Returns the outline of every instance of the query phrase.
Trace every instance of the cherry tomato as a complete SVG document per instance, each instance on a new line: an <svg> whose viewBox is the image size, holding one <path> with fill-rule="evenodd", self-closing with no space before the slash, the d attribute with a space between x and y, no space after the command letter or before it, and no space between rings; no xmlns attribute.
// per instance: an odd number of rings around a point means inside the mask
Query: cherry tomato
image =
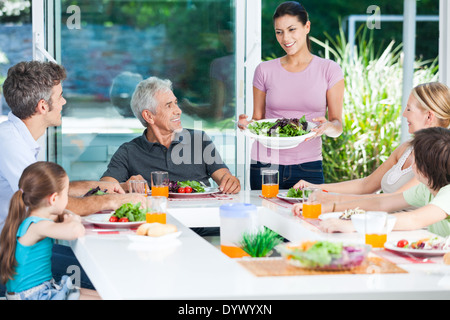
<svg viewBox="0 0 450 320"><path fill-rule="evenodd" d="M406 240L400 240L399 242L398 240L397 247L402 248L406 246L407 244L408 246L408 241Z"/></svg>
<svg viewBox="0 0 450 320"><path fill-rule="evenodd" d="M180 188L179 187L177 192L180 193L185 193L185 188L181 187Z"/></svg>
<svg viewBox="0 0 450 320"><path fill-rule="evenodd" d="M109 222L118 222L119 221L118 217L114 216L111 216L109 220Z"/></svg>
<svg viewBox="0 0 450 320"><path fill-rule="evenodd" d="M185 193L192 193L193 189L191 188L193 187L187 186L185 188Z"/></svg>
<svg viewBox="0 0 450 320"><path fill-rule="evenodd" d="M125 217L121 218L120 217L119 222L129 222L129 219Z"/></svg>

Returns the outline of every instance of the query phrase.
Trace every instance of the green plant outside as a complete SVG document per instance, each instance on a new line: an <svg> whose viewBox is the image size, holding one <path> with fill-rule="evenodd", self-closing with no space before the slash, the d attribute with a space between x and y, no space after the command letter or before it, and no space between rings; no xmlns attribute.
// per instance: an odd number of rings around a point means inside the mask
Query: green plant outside
<svg viewBox="0 0 450 320"><path fill-rule="evenodd" d="M367 35L366 28L363 33L359 29L357 44L352 57L349 45L342 30L334 39L325 33L326 41L321 41L316 38L310 38L313 42L321 46L324 50L323 57L335 60L341 67L344 73L345 85L343 123L344 131L340 137L336 138L323 137L323 153L325 182L329 183L361 178L369 175L387 158L400 143L401 137L402 99L402 83L403 73L401 44L397 44L393 41L378 54L375 50L372 34ZM419 84L438 80L438 71L437 58L433 61L415 61L414 86Z"/></svg>

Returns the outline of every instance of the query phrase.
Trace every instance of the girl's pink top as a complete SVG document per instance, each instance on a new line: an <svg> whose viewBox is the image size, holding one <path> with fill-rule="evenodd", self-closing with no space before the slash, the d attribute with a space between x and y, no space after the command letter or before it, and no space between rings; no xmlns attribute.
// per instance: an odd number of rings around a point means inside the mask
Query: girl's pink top
<svg viewBox="0 0 450 320"><path fill-rule="evenodd" d="M259 64L255 71L253 83L254 87L266 93L265 119L279 118L301 118L304 114L308 121L318 117L324 117L327 110L327 103L326 94L336 83L344 78L342 70L338 64L332 60L324 59L314 55L312 60L304 71L294 73L286 70L281 64L280 58L263 62ZM258 142L253 143L251 155L252 159L267 163L286 165L299 164L314 161L322 160L322 138L315 138L300 144L296 148L282 150L268 149Z"/></svg>

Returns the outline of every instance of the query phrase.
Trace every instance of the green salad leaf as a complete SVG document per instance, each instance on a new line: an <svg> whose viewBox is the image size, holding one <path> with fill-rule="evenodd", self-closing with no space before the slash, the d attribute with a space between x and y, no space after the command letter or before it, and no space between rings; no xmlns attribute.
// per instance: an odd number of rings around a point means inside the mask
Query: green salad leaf
<svg viewBox="0 0 450 320"><path fill-rule="evenodd" d="M187 186L189 186L196 192L205 192L205 191L204 187L199 183L201 182L195 181L178 181L178 185L176 186L183 188Z"/></svg>
<svg viewBox="0 0 450 320"><path fill-rule="evenodd" d="M308 133L307 128L307 121L304 115L301 119L294 118L290 119L286 118L277 119L275 122L267 121L254 122L248 125L249 130L255 134L260 135L266 136L285 137L291 137L300 136Z"/></svg>
<svg viewBox="0 0 450 320"><path fill-rule="evenodd" d="M287 197L294 198L303 198L303 191L302 189L298 189L290 188L287 193Z"/></svg>
<svg viewBox="0 0 450 320"><path fill-rule="evenodd" d="M326 241L318 241L310 247L307 251L300 251L292 253L292 258L300 261L306 266L312 267L329 265L333 259L341 257L342 253L343 247L342 243L337 243Z"/></svg>
<svg viewBox="0 0 450 320"><path fill-rule="evenodd" d="M129 222L145 221L146 219L146 211L147 210L139 208L141 207L141 203L140 202L136 204L130 203L126 203L117 209L113 215L114 216L115 216L119 219L124 217L128 218Z"/></svg>

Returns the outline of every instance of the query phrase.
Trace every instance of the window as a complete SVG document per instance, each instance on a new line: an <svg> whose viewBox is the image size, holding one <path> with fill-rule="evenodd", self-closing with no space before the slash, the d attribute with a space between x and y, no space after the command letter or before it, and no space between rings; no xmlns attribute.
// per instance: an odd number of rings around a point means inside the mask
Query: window
<svg viewBox="0 0 450 320"><path fill-rule="evenodd" d="M143 133L143 127L130 111L129 103L136 84L141 80L153 76L170 79L173 83L175 93L183 110L182 121L184 127L204 130L212 139L233 174L237 174L237 142L236 127L233 121L239 108L244 112L242 100L237 101L236 59L236 24L241 22L236 20L236 6L243 6L232 1L222 0L198 1L124 1L82 0L78 1L56 0L47 4L45 24L47 32L46 46L51 54L66 68L68 77L63 86L67 103L63 110L63 122L62 127L50 132L49 158L61 163L72 180L89 179L98 180L105 170L113 154L122 143L129 141ZM240 12L247 12L241 7Z"/></svg>
<svg viewBox="0 0 450 320"><path fill-rule="evenodd" d="M2 1L0 4L0 89L4 82L9 68L19 62L25 60L32 60L33 56L31 14L31 5L30 1ZM0 122L7 120L7 115L10 110L6 103L0 90Z"/></svg>

